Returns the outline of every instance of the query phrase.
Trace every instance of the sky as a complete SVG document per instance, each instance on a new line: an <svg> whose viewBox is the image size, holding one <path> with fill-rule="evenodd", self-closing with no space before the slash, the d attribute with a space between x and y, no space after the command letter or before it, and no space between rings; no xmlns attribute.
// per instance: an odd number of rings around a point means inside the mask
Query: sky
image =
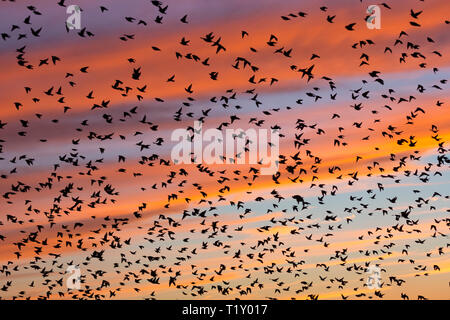
<svg viewBox="0 0 450 320"><path fill-rule="evenodd" d="M449 2L441 0L414 1L410 0L388 1L381 6L381 29L368 29L365 20L368 1L351 0L335 1L165 1L157 7L150 1L65 1L82 7L80 26L94 35L81 37L76 30L65 31L66 9L55 1L1 2L0 7L0 34L8 34L0 39L0 195L0 298L175 299L312 299L385 299L450 298L450 261L448 253L449 197L448 142L450 135L450 114L447 103L450 68L448 27ZM170 134L203 118L203 129L228 128L239 130L280 128L279 153L286 159L279 164L279 176L255 174L264 164L200 164L175 164L170 157L175 144ZM81 289L69 289L66 284L68 266L80 267ZM369 265L381 268L381 287L373 290L367 286ZM201 39L210 33L227 49L222 51ZM312 67L312 80L298 71ZM142 72L138 80L131 77L136 67ZM237 59L249 61L250 66L236 65ZM109 101L107 108L92 108L102 102ZM38 38L30 32L43 27ZM353 32L344 27L356 22ZM113 89L118 79L122 90ZM307 205L295 200L299 194ZM212 79L211 72L217 72L217 80ZM159 15L163 23L154 22ZM94 257L101 251L103 259Z"/></svg>

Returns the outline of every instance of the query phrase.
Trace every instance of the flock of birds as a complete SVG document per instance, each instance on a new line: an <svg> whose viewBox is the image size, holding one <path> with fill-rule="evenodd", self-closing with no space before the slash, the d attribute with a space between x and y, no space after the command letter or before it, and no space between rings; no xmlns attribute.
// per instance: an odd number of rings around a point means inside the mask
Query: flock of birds
<svg viewBox="0 0 450 320"><path fill-rule="evenodd" d="M253 62L251 56L260 50L250 46L247 54L240 54L229 67L250 74L245 91L231 89L207 98L195 96L196 78L184 86L183 98L170 120L176 127L185 127L194 135L193 120L200 121L206 126L216 113L228 117L216 126L220 131L238 125L254 128L269 128L279 134L281 143L278 172L272 176L262 177L258 165L239 166L235 165L174 164L163 147L172 147L146 103L171 104L148 84L133 85L148 71L133 57L125 57L130 67L129 79L111 79L110 98L97 99L95 87L81 98L90 107L89 117L78 124L68 142L70 151L53 150L52 157L38 164L46 176L30 180L22 173L36 164L36 148L43 148L50 140L29 132L48 119L45 112L37 112L32 118L20 115L32 104L38 107L44 98L53 99L58 117L42 125L50 130L74 112L64 93L76 90L80 75L96 77L87 60L78 72L68 71L62 76L54 74L55 85L40 92L34 87L24 85L24 94L8 106L16 118L0 121L0 166L1 190L0 241L3 251L0 266L0 297L11 299L102 299L136 297L148 299L167 298L292 298L320 299L326 290L337 291L337 298L383 298L385 288L399 287L398 299L427 299L423 293L402 291L410 279L388 273L381 263L383 279L380 289L367 290L366 272L371 263L378 265L391 256L398 265L405 265L422 277L440 272L442 266L409 258L410 246L419 246L426 257L432 259L446 255L450 244L447 239L450 209L443 208L444 217L432 215L437 211L432 201L449 202L448 190L421 191L420 186L410 189L416 199L403 209L395 208L401 198L389 184L401 185L407 179L414 179L417 185L426 185L445 173L450 162L442 132L448 129L429 123L429 136L434 143L434 158L422 163L418 137L381 117L375 107L367 121L359 113L378 95L385 101L380 109L387 112L404 107L402 127L411 128L431 114L446 112L445 101L437 99L434 105L409 107L421 94L446 90L447 79L439 79L429 86L418 83L415 93L403 97L393 88L388 88L381 72L373 69L366 48L378 46L375 41L366 38L354 43L341 44L361 51L360 61L348 61L348 68L369 68L359 85L346 94L332 77L317 71L322 54L312 52L309 65L290 64L290 69L306 92L297 96L293 105L268 108L263 94L281 84L282 79L271 76L260 77L262 67ZM23 20L11 26L2 25L0 42L16 44L15 65L31 74L40 68L62 64L66 57L53 55L35 61L29 56L36 44L27 45L29 39L38 38L48 30L34 22L34 17L47 14L37 6L28 6ZM314 138L327 137L331 154L352 147L345 134L351 129L368 131L361 143L381 151L384 145L373 145L372 136L377 135L403 148L401 153L387 151L385 159L366 161L362 155L354 153L351 167L344 168L320 156L314 149ZM231 54L227 41L244 42L254 34L243 29L234 39L225 39L209 30L197 41L211 49L211 57L201 57L195 53L181 53L195 41L184 34L175 52L153 45L150 50L176 56L176 60L189 60L208 70L210 81L221 81L221 75L214 65L214 55ZM386 57L400 64L420 62L417 67L439 78L440 70L425 63L428 55L442 57L437 41L430 34L420 44L409 40L409 32L401 31L388 47L380 48ZM339 134L335 137L319 124L300 119L304 102L338 104L338 93L353 101L345 115L337 111L326 115L328 122L350 117L354 128L338 127ZM367 219L379 215L391 223L373 226L353 239L371 247L354 252L346 246L335 248L333 239L360 218ZM126 175L143 200L132 209L126 208L120 214L94 215L119 205L123 199L121 187L113 182L116 175ZM163 28L172 8L160 0L152 0L145 3L154 15L152 21L124 15L125 23ZM366 178L375 179L377 188L368 188L363 195L351 195L343 212L328 204L343 188L355 188ZM273 51L273 61L295 60L296 51L281 43L282 35L275 32L267 36L263 46ZM68 266L78 266L81 271L81 289L67 289ZM339 14L326 6L318 6L327 18L310 23L339 24ZM115 155L117 170L111 173L107 157L109 143L114 143L124 147ZM423 237L422 221L414 213L421 209L427 209L434 220L426 227L430 238ZM330 247L334 249L328 261L313 263L307 255ZM255 203L265 211L254 233L245 233L254 216ZM308 18L310 12L298 11L281 15L281 24ZM66 30L70 34L85 39L98 37L96 31L84 26L79 30ZM286 195L281 187L288 185L316 192L314 197L301 193ZM120 114L114 113L115 104L134 95L136 100ZM356 27L365 28L364 16L360 21L345 23L341 32L354 32ZM289 129L275 123L284 111L295 121ZM421 10L410 10L410 26L420 29ZM28 148L27 154L11 154L9 140ZM227 224L222 206L228 206L238 220L237 224ZM140 40L135 34L126 33L119 36L117 41L127 43ZM165 194L166 200L159 204L151 200L155 193ZM189 13L179 17L180 27L191 23ZM177 73L161 79L169 85L177 81ZM119 130L125 123L137 128L130 133ZM256 114L244 123L246 107ZM426 247L431 238L438 239L442 245ZM99 15L109 15L109 7L99 6ZM425 42L434 46L430 52L421 49ZM65 0L60 0L54 6L67 7ZM357 285L350 287L350 278L356 278ZM146 169L157 172L146 178ZM393 4L379 4L389 11ZM307 245L290 244L297 241L306 241ZM251 141L247 139L245 145L248 152ZM128 146L136 151L127 155ZM81 151L86 144L92 148ZM448 19L439 24L449 25Z"/></svg>

